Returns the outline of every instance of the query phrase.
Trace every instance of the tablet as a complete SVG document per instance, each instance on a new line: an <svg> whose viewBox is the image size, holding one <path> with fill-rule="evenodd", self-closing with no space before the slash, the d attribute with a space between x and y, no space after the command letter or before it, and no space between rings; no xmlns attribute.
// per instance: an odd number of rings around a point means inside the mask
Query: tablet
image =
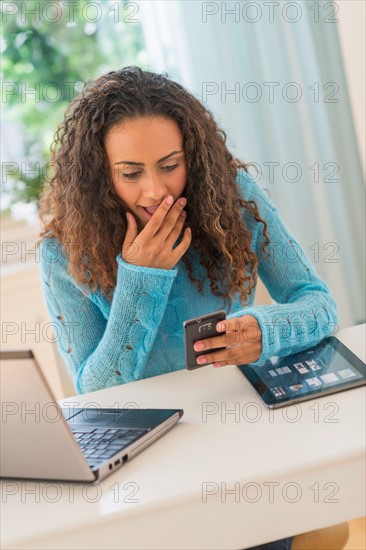
<svg viewBox="0 0 366 550"><path fill-rule="evenodd" d="M333 335L324 339L315 346L299 353L284 357L273 356L261 366L255 366L251 364L238 365L239 369L253 386L255 390L269 408L276 408L364 385L366 381L366 364Z"/></svg>

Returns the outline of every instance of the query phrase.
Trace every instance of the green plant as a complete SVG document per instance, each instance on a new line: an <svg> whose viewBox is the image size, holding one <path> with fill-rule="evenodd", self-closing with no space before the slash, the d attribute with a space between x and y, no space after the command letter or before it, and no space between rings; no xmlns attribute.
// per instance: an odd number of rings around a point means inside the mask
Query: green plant
<svg viewBox="0 0 366 550"><path fill-rule="evenodd" d="M83 83L111 70L130 64L136 64L147 69L142 31L138 18L127 18L123 8L127 7L127 1L121 1L117 13L116 4L103 0L91 2L80 0L74 4L73 12L66 10L64 1L44 3L32 0L26 2L12 1L14 13L5 13L6 1L0 5L3 15L3 31L1 76L3 81L2 96L5 118L8 123L17 122L21 128L25 159L12 159L14 164L4 170L11 179L11 204L20 201L37 203L45 181L49 174L50 146L55 131L62 118L66 107L74 97L80 93ZM93 12L89 4L99 5L100 9ZM44 4L50 4L46 12Z"/></svg>

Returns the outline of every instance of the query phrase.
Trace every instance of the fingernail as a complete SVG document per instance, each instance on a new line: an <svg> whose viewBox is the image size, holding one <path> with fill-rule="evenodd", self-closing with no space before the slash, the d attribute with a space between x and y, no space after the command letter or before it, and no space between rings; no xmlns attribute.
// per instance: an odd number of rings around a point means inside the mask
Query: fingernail
<svg viewBox="0 0 366 550"><path fill-rule="evenodd" d="M197 359L197 363L200 364L206 363L208 361L203 357L198 357Z"/></svg>
<svg viewBox="0 0 366 550"><path fill-rule="evenodd" d="M205 344L204 346L203 342L196 342L194 345L195 352L196 351L200 351L204 349L205 348Z"/></svg>
<svg viewBox="0 0 366 550"><path fill-rule="evenodd" d="M166 203L169 205L171 205L173 202L173 198L172 196L168 196L166 199Z"/></svg>
<svg viewBox="0 0 366 550"><path fill-rule="evenodd" d="M218 325L217 323L216 330L220 332L225 330L225 325L223 323L219 323Z"/></svg>
<svg viewBox="0 0 366 550"><path fill-rule="evenodd" d="M182 206L185 206L187 202L187 199L183 197L181 197L178 202L180 202L178 203Z"/></svg>
<svg viewBox="0 0 366 550"><path fill-rule="evenodd" d="M186 217L187 214L186 211L183 210L180 214L181 217Z"/></svg>

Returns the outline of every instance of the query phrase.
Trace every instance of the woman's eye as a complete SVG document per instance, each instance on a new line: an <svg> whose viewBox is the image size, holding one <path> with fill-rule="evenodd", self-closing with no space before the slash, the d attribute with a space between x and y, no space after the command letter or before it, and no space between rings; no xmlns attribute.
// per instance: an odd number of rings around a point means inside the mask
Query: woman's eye
<svg viewBox="0 0 366 550"><path fill-rule="evenodd" d="M133 173L126 174L124 173L122 174L124 178L129 179L135 179L139 176L140 172L135 172Z"/></svg>
<svg viewBox="0 0 366 550"><path fill-rule="evenodd" d="M137 179L141 173L141 171L139 172L127 173L123 173L122 176L127 179ZM168 165L161 168L165 171L171 171L175 169L179 166L179 163L177 163L173 165Z"/></svg>
<svg viewBox="0 0 366 550"><path fill-rule="evenodd" d="M179 163L175 163L177 164L165 166L164 165L163 170L168 171L169 171L173 170L179 166Z"/></svg>

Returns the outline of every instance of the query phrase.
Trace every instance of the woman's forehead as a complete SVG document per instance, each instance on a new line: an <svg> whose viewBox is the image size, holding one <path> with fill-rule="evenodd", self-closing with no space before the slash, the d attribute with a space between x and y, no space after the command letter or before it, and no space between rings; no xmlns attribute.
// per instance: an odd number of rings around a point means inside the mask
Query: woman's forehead
<svg viewBox="0 0 366 550"><path fill-rule="evenodd" d="M150 118L130 120L115 126L107 134L105 142L107 152L112 155L116 153L121 154L123 153L126 158L119 159L132 162L142 162L142 158L127 158L127 157L138 153L146 158L151 156L157 160L169 154L174 150L178 151L182 149L182 141L183 137L180 129L178 125L174 120L159 118L155 118Z"/></svg>

